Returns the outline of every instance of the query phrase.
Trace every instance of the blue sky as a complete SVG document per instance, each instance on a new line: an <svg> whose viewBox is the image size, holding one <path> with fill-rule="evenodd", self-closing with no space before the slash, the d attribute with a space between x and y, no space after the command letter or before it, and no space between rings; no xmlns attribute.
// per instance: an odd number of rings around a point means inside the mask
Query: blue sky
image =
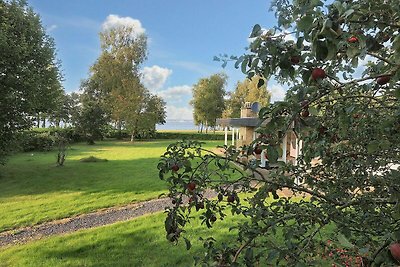
<svg viewBox="0 0 400 267"><path fill-rule="evenodd" d="M231 64L222 70L219 62L212 61L213 56L223 53L230 55L240 55L245 53L245 48L248 44L248 36L254 24L258 23L268 29L275 24L274 14L268 11L270 3L264 0L241 1L223 0L204 0L200 1L190 0L120 0L116 1L96 0L73 0L65 1L43 0L31 0L27 2L41 17L43 23L49 34L55 39L58 56L62 63L62 67L65 79L64 86L67 92L77 91L81 80L87 77L89 69L99 55L100 51L98 34L105 25L130 24L146 34L149 40L148 59L143 65L143 83L154 93L161 95L167 101L167 111L168 119L192 119L190 103L191 95L191 87L201 78L219 72L225 72L229 78L227 90L233 90L237 80L242 80L246 77ZM280 99L283 95L283 89L272 81L267 84L273 95L273 99Z"/></svg>

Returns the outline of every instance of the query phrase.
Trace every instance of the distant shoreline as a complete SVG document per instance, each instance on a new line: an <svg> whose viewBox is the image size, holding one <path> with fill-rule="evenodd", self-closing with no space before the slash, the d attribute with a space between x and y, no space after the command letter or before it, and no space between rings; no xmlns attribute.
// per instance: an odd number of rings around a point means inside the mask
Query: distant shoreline
<svg viewBox="0 0 400 267"><path fill-rule="evenodd" d="M195 125L193 120L167 120L165 124L161 125L162 124L157 124L156 127L157 130L197 130L197 126Z"/></svg>

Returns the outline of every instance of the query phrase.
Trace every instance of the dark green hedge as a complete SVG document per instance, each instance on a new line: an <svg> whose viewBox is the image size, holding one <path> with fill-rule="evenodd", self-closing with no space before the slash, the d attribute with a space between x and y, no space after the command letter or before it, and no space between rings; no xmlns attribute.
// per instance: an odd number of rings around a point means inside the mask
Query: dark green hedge
<svg viewBox="0 0 400 267"><path fill-rule="evenodd" d="M179 139L179 140L183 139L198 140L224 140L224 134L219 133L213 134L215 133L207 133L209 134L201 133L195 133L175 132L156 132L155 140L156 139ZM228 140L230 140L231 136L229 134L228 136Z"/></svg>
<svg viewBox="0 0 400 267"><path fill-rule="evenodd" d="M19 139L20 140L19 145L21 151L48 151L52 149L56 143L57 135L60 135L67 139L72 143L86 141L84 137L77 133L74 128L37 128L21 133ZM182 132L156 132L152 131L150 132L140 132L136 134L135 139L139 140L168 139L180 140L184 139L197 140L224 140L224 133L210 133L206 134L204 133ZM111 129L106 132L104 137L114 139L129 139L131 134L126 131L119 131ZM228 140L232 137L229 135Z"/></svg>

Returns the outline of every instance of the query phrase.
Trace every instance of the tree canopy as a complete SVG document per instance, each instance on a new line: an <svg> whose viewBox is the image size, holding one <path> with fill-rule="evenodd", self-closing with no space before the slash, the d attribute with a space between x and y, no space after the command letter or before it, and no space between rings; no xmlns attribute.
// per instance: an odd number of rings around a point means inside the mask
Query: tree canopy
<svg viewBox="0 0 400 267"><path fill-rule="evenodd" d="M250 79L246 78L243 82L237 82L234 92L228 93L229 98L226 101L226 107L223 113L223 117L230 118L236 118L240 117L240 113L241 109L245 102L256 102L260 103L260 105L265 107L269 104L271 95L267 90L267 86L265 80L259 76L255 76Z"/></svg>
<svg viewBox="0 0 400 267"><path fill-rule="evenodd" d="M5 156L15 145L16 133L31 126L33 116L37 116L40 112L47 112L55 107L56 99L62 94L61 77L59 69L59 64L56 59L54 40L47 35L42 25L39 17L32 9L27 6L25 1L7 1L1 0L0 5L0 50L2 54L0 60L0 162L3 162Z"/></svg>
<svg viewBox="0 0 400 267"><path fill-rule="evenodd" d="M91 68L91 74L89 78L90 88L84 87L94 92L99 104L109 116L107 116L111 121L116 122L119 129L126 128L131 132L132 141L135 135L154 132L156 123L165 123L165 103L160 97L150 94L149 89L145 88L140 80L140 68L142 63L146 60L147 54L147 37L143 34L137 34L134 27L121 25L110 29L103 29L100 33L100 38L102 53Z"/></svg>
<svg viewBox="0 0 400 267"><path fill-rule="evenodd" d="M224 97L226 93L225 89L227 78L225 74L219 73L221 74L214 74L209 77L200 79L193 87L192 91L193 95L191 102L190 102L194 109L193 113L195 124L197 125L201 124L206 126L206 132L208 127L216 127L216 119L221 117L223 111L225 107Z"/></svg>
<svg viewBox="0 0 400 267"><path fill-rule="evenodd" d="M205 265L222 266L392 266L400 263L400 170L400 100L400 7L397 1L379 1L365 0L355 1L339 0L335 1L277 0L272 2L272 9L276 12L277 26L267 31L259 25L255 25L250 36L253 40L247 53L241 57L220 58L225 63L234 58L236 66L249 76L260 75L268 80L272 76L289 87L285 99L260 110L259 117L269 123L258 128L259 137L249 146L240 148L226 147L226 153L222 156L203 150L198 142L182 142L171 145L159 163L160 177L168 183L174 206L169 209L165 223L168 240L175 242L182 236L186 238L183 230L194 216L193 209L201 210L200 219L210 228L224 218L228 212L243 218L232 228L238 231L237 238L226 243L210 238L203 239L206 253L197 260ZM258 168L257 158L252 155L256 147L266 149L269 163L277 163L282 141L289 129L304 143L300 155L294 163L281 163L266 173ZM206 199L204 191L211 187L219 193L218 199ZM191 199L187 208L183 203L183 195ZM181 166L177 171L170 168L176 165ZM281 191L291 192L286 197ZM189 248L191 240L186 240ZM286 38L289 34L295 38Z"/></svg>

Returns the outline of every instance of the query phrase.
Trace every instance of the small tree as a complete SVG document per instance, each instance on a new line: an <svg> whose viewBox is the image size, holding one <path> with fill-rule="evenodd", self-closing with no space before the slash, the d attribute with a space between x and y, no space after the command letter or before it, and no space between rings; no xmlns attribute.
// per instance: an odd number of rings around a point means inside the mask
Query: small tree
<svg viewBox="0 0 400 267"><path fill-rule="evenodd" d="M278 19L278 26L268 31L256 24L250 37L254 39L247 55L237 58L236 66L251 77L257 74L269 79L273 74L281 82L287 83L289 87L285 100L262 109L258 116L269 123L256 129L261 135L249 146L238 149L228 148L223 156L205 151L198 142L184 142L171 145L159 164L160 177L168 183L174 206L169 209L165 223L168 239L175 242L183 233L183 229L190 220L194 208L203 209L199 218L210 228L228 213L244 216L242 221L233 227L238 231L237 239L221 244L213 238L205 239L204 246L208 252L199 260L206 265L229 266L329 266L333 264L341 266L392 266L400 263L400 174L399 170L400 156L400 26L398 22L400 15L398 1L353 1L341 0L332 2L300 0L295 1L277 0L272 3ZM252 155L256 147L266 149L269 161L275 164L280 153L280 145L287 130L292 129L303 143L302 154L294 164L282 163L267 173L260 171ZM218 199L207 199L203 193L209 187L219 192ZM183 206L183 196L191 197L189 207ZM281 189L290 192L290 196L282 196ZM240 154L248 160L237 161ZM295 41L285 37L295 35Z"/></svg>

